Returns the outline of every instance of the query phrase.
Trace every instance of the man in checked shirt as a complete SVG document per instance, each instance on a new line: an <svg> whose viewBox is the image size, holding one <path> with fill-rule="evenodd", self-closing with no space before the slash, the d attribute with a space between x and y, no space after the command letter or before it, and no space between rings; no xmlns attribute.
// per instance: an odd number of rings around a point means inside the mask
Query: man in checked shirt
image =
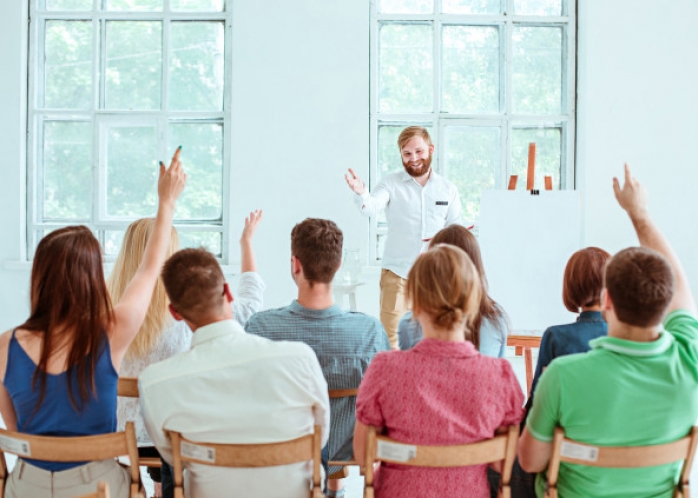
<svg viewBox="0 0 698 498"><path fill-rule="evenodd" d="M330 390L348 390L358 388L364 373L376 353L390 348L384 329L378 320L363 313L344 311L333 302L332 281L341 264L343 236L341 231L333 221L308 218L294 227L291 236L291 264L292 276L298 287L298 298L286 307L259 312L251 317L245 327L247 332L274 340L299 341L306 343L315 351ZM352 444L355 419L355 396L330 399L330 438L328 444L323 450L323 463L329 460L350 460L352 456ZM328 497L344 497L342 479L328 479ZM340 471L342 467L330 467L328 475Z"/></svg>

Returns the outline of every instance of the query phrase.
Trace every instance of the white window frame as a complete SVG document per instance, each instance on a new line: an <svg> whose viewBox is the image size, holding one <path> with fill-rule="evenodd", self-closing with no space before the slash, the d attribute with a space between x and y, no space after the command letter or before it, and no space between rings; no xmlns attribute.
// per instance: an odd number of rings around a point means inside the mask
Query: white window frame
<svg viewBox="0 0 698 498"><path fill-rule="evenodd" d="M30 261L43 231L76 224L84 224L93 230L103 248L105 247L105 232L111 230L125 230L133 218L105 219L106 193L106 175L105 156L100 135L104 122L122 125L152 123L157 124L157 158L167 162L174 151L168 149L169 123L221 124L223 128L223 139L221 216L219 220L175 220L174 225L179 232L216 232L221 234L221 249L220 262L228 265L231 259L229 226L230 198L231 117L232 99L232 0L225 0L224 11L207 13L174 12L170 10L170 0L164 0L164 9L159 12L118 12L98 9L106 0L92 0L92 11L48 11L39 9L40 1L43 5L46 0L29 0L29 37L27 119L27 195L26 218L26 256ZM159 110L146 111L108 110L98 108L105 97L106 21L162 21L162 50L161 105ZM43 125L44 120L86 121L92 123L92 162L93 166L91 219L41 221L43 194L42 182ZM218 21L224 24L224 82L222 111L166 111L169 93L170 21ZM92 108L85 110L69 110L46 109L38 106L44 76L42 63L46 21L65 20L91 21L93 25L93 41ZM115 259L113 255L105 257L106 262Z"/></svg>
<svg viewBox="0 0 698 498"><path fill-rule="evenodd" d="M514 0L501 0L504 14L496 15L469 15L435 13L427 14L392 14L378 13L377 0L371 0L370 53L370 156L369 185L372 190L378 182L378 131L380 126L387 125L409 126L413 125L430 126L436 147L432 164L436 171L448 175L440 152L444 146L444 128L448 126L499 126L501 130L502 151L500 168L498 175L500 182L494 188L506 188L508 178L512 171L511 158L511 141L512 131L519 124L562 128L560 184L563 189L575 189L576 51L576 2L572 0L562 0L562 16L507 15L514 10ZM441 105L441 38L443 25L474 25L498 27L500 31L500 94L500 114L460 114L439 112ZM379 112L379 55L380 25L385 22L423 22L433 23L433 112L416 114L386 113ZM538 27L562 27L562 69L561 110L567 112L557 115L512 115L512 31L515 26ZM369 248L370 264L379 266L378 237L387 234L387 225L372 217L369 224ZM434 0L434 12L441 12L442 0ZM399 154L396 144L395 155Z"/></svg>

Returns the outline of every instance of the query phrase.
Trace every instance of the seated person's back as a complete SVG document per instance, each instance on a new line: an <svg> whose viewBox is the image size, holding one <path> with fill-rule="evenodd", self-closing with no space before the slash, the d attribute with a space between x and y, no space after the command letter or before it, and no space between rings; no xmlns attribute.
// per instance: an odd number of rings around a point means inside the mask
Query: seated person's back
<svg viewBox="0 0 698 498"><path fill-rule="evenodd" d="M548 327L542 336L537 363L531 390L534 391L542 373L555 358L571 354L587 352L590 348L589 341L607 335L607 325L602 316L600 300L600 294L603 287L603 278L606 265L611 255L598 247L587 247L576 252L571 256L566 265L563 278L563 301L566 308L571 312L580 314L574 323ZM527 406L532 402L529 398Z"/></svg>
<svg viewBox="0 0 698 498"><path fill-rule="evenodd" d="M149 367L140 377L141 406L148 432L156 447L166 461L172 462L172 447L165 430L181 432L185 438L200 442L248 444L287 441L312 433L315 424L323 426L323 443L327 439L329 420L329 403L326 385L314 352L302 343L275 342L248 334L233 319L233 313L229 303L232 298L215 257L202 249L188 249L177 253L164 265L163 278L174 318L186 321L194 334L191 350ZM185 485L189 496L200 498L228 496L286 497L307 497L312 470L311 464L307 462L283 466L248 469L233 469L186 463Z"/></svg>
<svg viewBox="0 0 698 498"><path fill-rule="evenodd" d="M487 356L503 358L505 356L509 326L509 319L504 309L489 296L486 276L478 242L474 235L465 226L454 224L446 227L436 233L430 242L429 247L434 247L439 244L449 244L460 248L468 255L475 267L480 278L482 290L479 308L479 320L473 324L473 329L467 338L471 341L478 351ZM398 326L398 334L399 346L401 350L407 350L415 346L423 337L422 327L409 310L401 319Z"/></svg>
<svg viewBox="0 0 698 498"><path fill-rule="evenodd" d="M42 436L88 436L114 432L116 425L116 402L118 373L127 350L142 322L166 253L176 201L187 180L181 168L178 149L168 170L161 163L158 190L159 203L153 233L144 250L146 255L119 301L112 305L104 279L100 243L86 226L71 226L53 231L40 241L35 252L31 278L31 314L24 324L0 336L0 412L7 429ZM77 496L93 491L99 481L107 481L112 497L124 498L130 495L130 473L113 458L89 462L56 462L20 458L4 484L4 497L56 498Z"/></svg>
<svg viewBox="0 0 698 498"><path fill-rule="evenodd" d="M642 188L626 169L626 181L622 190L616 180L614 186L619 203L629 214L643 247L626 249L615 255L607 265L601 303L608 326L608 336L591 341L591 351L583 355L571 355L556 359L541 376L534 401L519 448L520 465L529 472L541 472L548 466L555 427L561 426L568 438L593 445L614 446L635 446L667 443L685 436L698 416L698 322L695 318L695 305L680 263L646 211L646 199ZM678 474L678 464L636 469L610 469L581 466L561 463L558 480L560 497L671 497ZM537 488L538 497L544 495L546 474L538 475ZM660 323L668 310L663 331Z"/></svg>
<svg viewBox="0 0 698 498"><path fill-rule="evenodd" d="M385 435L405 443L427 445L444 445L465 444L491 438L499 427L518 424L522 416L523 394L510 364L506 360L482 356L465 337L466 331L478 318L481 289L478 274L465 252L456 247L443 245L429 250L418 258L410 272L408 280L408 295L412 301L414 312L424 331L424 338L410 351L395 351L378 354L370 366L361 386L357 402L357 423L354 439L355 452L360 462L364 458L366 425L376 426ZM375 491L378 498L410 496L430 497L453 496L489 497L485 465L450 468L407 467L395 464L382 463L375 477Z"/></svg>
<svg viewBox="0 0 698 498"><path fill-rule="evenodd" d="M307 219L293 228L292 235L292 260L293 276L298 288L298 298L286 307L257 313L247 322L246 331L274 340L300 341L310 346L316 353L329 388L333 390L356 389L359 385L366 369L377 352L389 350L389 343L381 323L376 319L362 313L343 311L333 303L331 282L341 263L343 234L332 221L318 219ZM330 460L349 460L352 456L352 439L354 424L355 396L331 399L331 432L328 451ZM339 469L332 467L329 474Z"/></svg>

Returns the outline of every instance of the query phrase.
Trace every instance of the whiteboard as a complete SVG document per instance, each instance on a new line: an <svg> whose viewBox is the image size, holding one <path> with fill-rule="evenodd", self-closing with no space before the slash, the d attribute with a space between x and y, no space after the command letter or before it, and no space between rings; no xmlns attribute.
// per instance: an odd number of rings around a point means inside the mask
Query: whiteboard
<svg viewBox="0 0 698 498"><path fill-rule="evenodd" d="M482 192L481 211L479 231L479 241L491 297L505 309L511 320L513 330L543 332L548 326L573 322L577 316L565 309L562 299L562 286L564 269L570 256L581 247L581 196L579 191L540 191L539 195L533 195L528 191L511 191L494 190Z"/></svg>

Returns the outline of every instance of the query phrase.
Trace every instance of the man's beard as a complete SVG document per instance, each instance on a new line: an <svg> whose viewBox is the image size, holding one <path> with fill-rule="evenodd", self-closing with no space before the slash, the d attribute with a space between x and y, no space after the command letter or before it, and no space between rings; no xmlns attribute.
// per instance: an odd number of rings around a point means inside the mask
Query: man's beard
<svg viewBox="0 0 698 498"><path fill-rule="evenodd" d="M408 174L413 177L420 177L428 173L430 169L432 158L432 154L430 153L427 158L422 160L422 166L416 170L403 160L403 166Z"/></svg>

